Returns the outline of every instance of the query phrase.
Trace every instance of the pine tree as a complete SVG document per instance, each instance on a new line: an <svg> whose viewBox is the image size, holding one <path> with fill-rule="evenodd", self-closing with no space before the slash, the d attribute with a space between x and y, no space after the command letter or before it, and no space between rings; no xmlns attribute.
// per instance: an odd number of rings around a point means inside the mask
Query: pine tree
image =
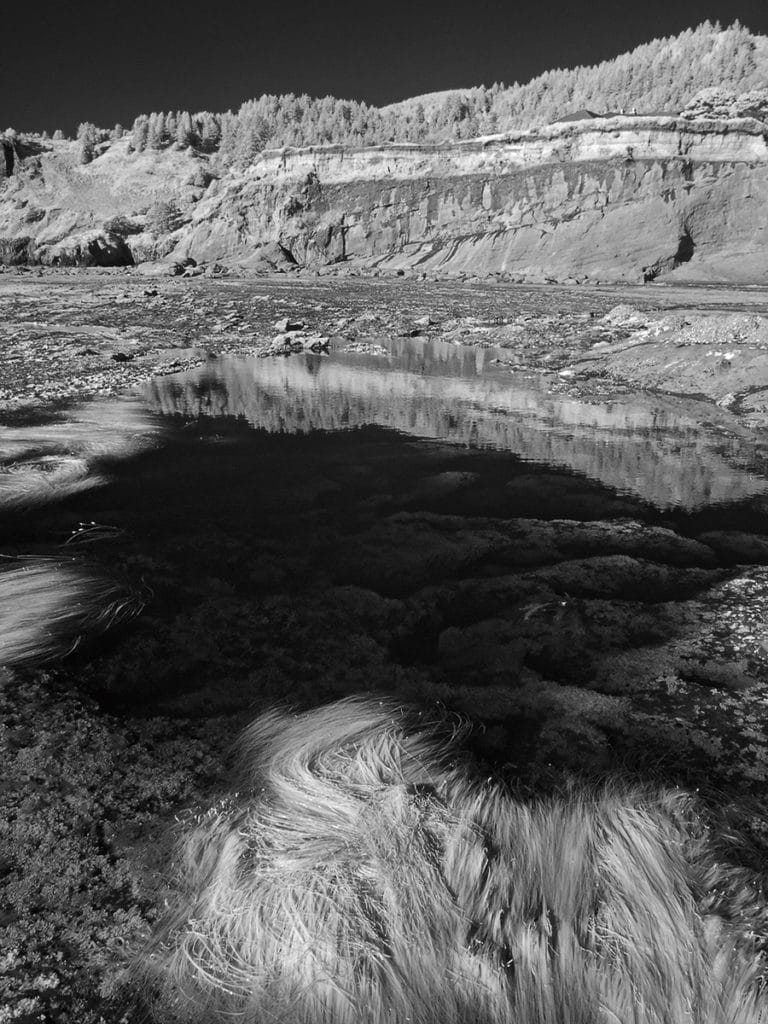
<svg viewBox="0 0 768 1024"><path fill-rule="evenodd" d="M187 111L181 111L178 117L176 131L176 142L182 148L186 148L194 144L194 132L191 114Z"/></svg>
<svg viewBox="0 0 768 1024"><path fill-rule="evenodd" d="M238 116L231 111L227 111L221 118L221 132L219 150L219 155L223 163L229 164L233 161L237 146L239 127L240 122Z"/></svg>
<svg viewBox="0 0 768 1024"><path fill-rule="evenodd" d="M237 113L216 114L179 112L136 119L133 132L135 149L159 148L175 141L181 147L192 145L209 154L217 153L220 164L247 164L267 145L275 147L341 143L347 145L371 145L391 140L438 141L502 132L551 122L576 109L607 110L678 111L705 87L722 86L740 93L765 85L766 59L748 31L737 22L724 29L717 23L706 22L675 37L654 39L628 53L596 65L547 71L526 83L500 84L451 92L436 102L423 101L401 104L385 112L362 103L330 97L313 98L305 94L264 95L243 104Z"/></svg>
<svg viewBox="0 0 768 1024"><path fill-rule="evenodd" d="M163 137L164 144L171 144L176 141L177 125L177 116L170 110L165 116L164 134Z"/></svg>
<svg viewBox="0 0 768 1024"><path fill-rule="evenodd" d="M219 147L221 136L221 125L219 120L216 115L208 111L204 111L195 115L195 120L199 126L200 145L203 151L210 153L215 152Z"/></svg>
<svg viewBox="0 0 768 1024"><path fill-rule="evenodd" d="M263 116L255 113L250 113L244 119L240 129L234 155L234 160L237 165L242 167L249 166L264 147L270 136L270 128Z"/></svg>
<svg viewBox="0 0 768 1024"><path fill-rule="evenodd" d="M146 149L148 143L149 125L149 118L145 115L139 115L134 122L132 130L132 147L137 152L141 152Z"/></svg>
<svg viewBox="0 0 768 1024"><path fill-rule="evenodd" d="M165 120L163 112L153 112L149 118L148 127L147 146L152 149L158 150L162 148L164 139L165 127Z"/></svg>
<svg viewBox="0 0 768 1024"><path fill-rule="evenodd" d="M84 122L79 125L77 133L77 140L79 144L78 151L79 162L84 165L89 163L94 159L97 134L96 126L89 122Z"/></svg>

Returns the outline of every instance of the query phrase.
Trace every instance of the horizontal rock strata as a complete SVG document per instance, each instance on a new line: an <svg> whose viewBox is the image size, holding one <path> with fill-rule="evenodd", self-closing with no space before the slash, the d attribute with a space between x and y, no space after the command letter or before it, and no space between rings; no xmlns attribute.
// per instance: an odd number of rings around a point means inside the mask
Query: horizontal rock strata
<svg viewBox="0 0 768 1024"><path fill-rule="evenodd" d="M669 273L694 279L763 282L768 279L768 144L765 125L756 121L687 121L679 118L615 117L439 146L396 144L352 150L337 146L263 152L245 172L229 171L211 181L210 160L188 151L129 154L127 141L116 142L88 166L77 166L72 143L41 143L41 153L21 159L5 156L5 185L0 187L0 261L19 262L19 253L39 262L127 262L168 257L200 263L223 260L251 272L339 263L384 272L493 275L531 279L651 280ZM174 202L180 215L171 232L159 232L146 222L152 201ZM113 235L116 215L136 219L132 234Z"/></svg>

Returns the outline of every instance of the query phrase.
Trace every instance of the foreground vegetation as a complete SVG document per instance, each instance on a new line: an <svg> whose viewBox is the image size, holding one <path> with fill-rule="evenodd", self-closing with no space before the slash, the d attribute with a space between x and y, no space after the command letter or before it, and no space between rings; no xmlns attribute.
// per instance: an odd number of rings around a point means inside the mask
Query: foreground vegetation
<svg viewBox="0 0 768 1024"><path fill-rule="evenodd" d="M681 792L576 786L553 797L526 798L493 784L472 782L468 766L456 763L456 734L441 738L438 728L386 701L350 699L295 717L272 712L250 726L242 742L238 792L190 824L179 854L180 894L146 967L160 992L159 1019L256 1022L289 1019L297 1024L374 1024L410 1020L425 1024L545 1024L632 1020L640 1024L693 1021L703 1024L757 1024L768 1011L763 984L768 923L761 874L739 866L698 802Z"/></svg>

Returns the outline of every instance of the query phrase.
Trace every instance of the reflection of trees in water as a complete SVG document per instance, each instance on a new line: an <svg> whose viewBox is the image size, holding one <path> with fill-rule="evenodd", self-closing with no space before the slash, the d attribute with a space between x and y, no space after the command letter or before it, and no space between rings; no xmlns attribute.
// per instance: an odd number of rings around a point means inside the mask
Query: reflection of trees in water
<svg viewBox="0 0 768 1024"><path fill-rule="evenodd" d="M711 439L693 419L669 406L633 398L625 402L590 404L521 387L506 375L482 375L486 350L421 344L414 349L411 341L385 359L360 357L327 359L223 360L215 370L194 371L182 378L156 380L145 393L153 408L169 415L242 417L255 427L270 432L295 433L342 430L374 424L423 438L442 439L470 447L484 447L513 452L529 461L566 467L618 489L633 492L660 506L696 507L702 503L737 500L768 490L768 483L731 464L713 448L723 439Z"/></svg>

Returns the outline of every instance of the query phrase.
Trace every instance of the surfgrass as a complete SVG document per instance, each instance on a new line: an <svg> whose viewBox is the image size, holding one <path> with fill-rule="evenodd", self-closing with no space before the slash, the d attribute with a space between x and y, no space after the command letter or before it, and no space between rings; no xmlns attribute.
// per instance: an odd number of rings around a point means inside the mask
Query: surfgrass
<svg viewBox="0 0 768 1024"><path fill-rule="evenodd" d="M103 485L107 480L100 468L104 460L134 455L151 443L158 430L157 425L136 399L107 402L90 402L67 411L51 422L0 427L0 511L37 507L61 500L75 493Z"/></svg>
<svg viewBox="0 0 768 1024"><path fill-rule="evenodd" d="M78 567L71 559L44 558L38 559L8 560L8 568L0 567L0 666L39 665L70 653L77 648L85 637L99 634L117 623L139 614L144 605L144 596Z"/></svg>
<svg viewBox="0 0 768 1024"><path fill-rule="evenodd" d="M4 512L12 523L15 515L41 508L106 484L108 461L136 454L152 443L160 428L138 400L85 403L41 423L11 425L0 428L0 517ZM106 579L71 558L57 556L33 558L0 556L0 666L39 665L74 650L88 635L96 635L143 610L145 594ZM67 543L81 545L120 535L119 527L82 522Z"/></svg>
<svg viewBox="0 0 768 1024"><path fill-rule="evenodd" d="M103 485L106 481L103 476L91 473L87 461L81 458L49 455L22 461L18 461L0 469L0 509L11 510L39 507L65 498L71 495Z"/></svg>
<svg viewBox="0 0 768 1024"><path fill-rule="evenodd" d="M237 790L189 824L179 842L175 870L176 899L140 964L148 999L159 1021L318 1024L703 1024L756 1024L767 1019L763 951L768 929L760 877L735 863L696 798L682 791L612 785L575 787L559 795L527 800L493 781L478 781L456 755L458 734L385 700L350 698L298 716L274 710L258 718L240 740Z"/></svg>

